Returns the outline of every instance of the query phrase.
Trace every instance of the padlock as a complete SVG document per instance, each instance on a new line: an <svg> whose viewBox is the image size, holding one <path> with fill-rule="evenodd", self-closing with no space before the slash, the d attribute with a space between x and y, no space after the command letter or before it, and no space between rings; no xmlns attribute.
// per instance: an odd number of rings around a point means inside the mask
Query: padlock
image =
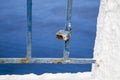
<svg viewBox="0 0 120 80"><path fill-rule="evenodd" d="M70 39L71 35L71 32L69 31L61 30L56 33L56 38L63 40L65 40L65 41L69 39Z"/></svg>

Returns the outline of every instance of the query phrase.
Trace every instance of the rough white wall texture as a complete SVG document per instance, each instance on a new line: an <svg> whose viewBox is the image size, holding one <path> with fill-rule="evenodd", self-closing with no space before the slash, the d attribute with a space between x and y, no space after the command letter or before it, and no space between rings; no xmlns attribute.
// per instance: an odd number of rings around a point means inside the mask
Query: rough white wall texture
<svg viewBox="0 0 120 80"><path fill-rule="evenodd" d="M94 65L93 72L95 79L96 80L120 80L120 0L101 0L101 3L99 13L97 27L97 35L95 45L94 52L94 56L97 61L97 64L99 65Z"/></svg>

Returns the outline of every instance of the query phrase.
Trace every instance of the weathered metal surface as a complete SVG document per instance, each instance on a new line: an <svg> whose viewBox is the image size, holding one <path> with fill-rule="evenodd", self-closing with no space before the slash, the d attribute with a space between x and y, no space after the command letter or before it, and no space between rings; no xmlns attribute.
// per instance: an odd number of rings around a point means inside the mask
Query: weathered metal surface
<svg viewBox="0 0 120 80"><path fill-rule="evenodd" d="M65 30L71 32L72 32L71 22L72 8L72 0L67 0L67 14L66 19ZM69 58L70 50L69 51L70 45L70 39L69 39L65 41L64 50L63 54L64 52L64 59L68 59Z"/></svg>
<svg viewBox="0 0 120 80"><path fill-rule="evenodd" d="M23 58L19 60L21 61L19 62L24 63L29 63L30 62L28 58Z"/></svg>
<svg viewBox="0 0 120 80"><path fill-rule="evenodd" d="M31 61L32 51L32 0L27 0L27 53L26 58L27 56L29 63ZM24 60L23 59L23 61L24 61Z"/></svg>
<svg viewBox="0 0 120 80"><path fill-rule="evenodd" d="M67 31L71 31L72 27L71 26L71 22L72 10L72 0L67 0L67 10L66 19L65 30Z"/></svg>
<svg viewBox="0 0 120 80"><path fill-rule="evenodd" d="M30 63L29 60L26 58L0 58L0 64L14 64L25 63L23 64L29 63L42 64L88 64L95 63L95 60L91 59L83 58L84 59L74 58L70 58L66 60L63 59L65 58L32 58Z"/></svg>
<svg viewBox="0 0 120 80"><path fill-rule="evenodd" d="M4 64L17 63L26 63L26 59L25 61L26 58L0 58L0 64Z"/></svg>
<svg viewBox="0 0 120 80"><path fill-rule="evenodd" d="M18 63L29 63L29 59L27 58L0 58L0 64L5 64Z"/></svg>

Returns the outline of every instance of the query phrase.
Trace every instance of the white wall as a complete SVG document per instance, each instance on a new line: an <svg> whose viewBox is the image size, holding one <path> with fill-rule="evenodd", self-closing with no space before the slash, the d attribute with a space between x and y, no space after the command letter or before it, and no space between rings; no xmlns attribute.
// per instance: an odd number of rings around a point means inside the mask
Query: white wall
<svg viewBox="0 0 120 80"><path fill-rule="evenodd" d="M97 30L97 35L95 43L94 54L95 59L97 60L97 64L93 66L94 68L93 67L93 72L95 79L96 80L119 80L120 78L120 0L101 0L100 10L98 19Z"/></svg>

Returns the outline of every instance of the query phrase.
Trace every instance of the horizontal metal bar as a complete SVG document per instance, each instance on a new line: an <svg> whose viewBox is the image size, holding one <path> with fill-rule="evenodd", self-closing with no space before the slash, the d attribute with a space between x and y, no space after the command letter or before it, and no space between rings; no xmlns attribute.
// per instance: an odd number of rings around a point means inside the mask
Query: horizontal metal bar
<svg viewBox="0 0 120 80"><path fill-rule="evenodd" d="M20 64L24 63L28 64L32 63L33 65L33 63L38 64L89 64L94 63L97 61L92 59L86 58L70 58L66 60L63 59L65 58L32 58L30 63L28 58L0 58L0 64L14 64L18 63L16 64L20 63L18 64L22 63Z"/></svg>

